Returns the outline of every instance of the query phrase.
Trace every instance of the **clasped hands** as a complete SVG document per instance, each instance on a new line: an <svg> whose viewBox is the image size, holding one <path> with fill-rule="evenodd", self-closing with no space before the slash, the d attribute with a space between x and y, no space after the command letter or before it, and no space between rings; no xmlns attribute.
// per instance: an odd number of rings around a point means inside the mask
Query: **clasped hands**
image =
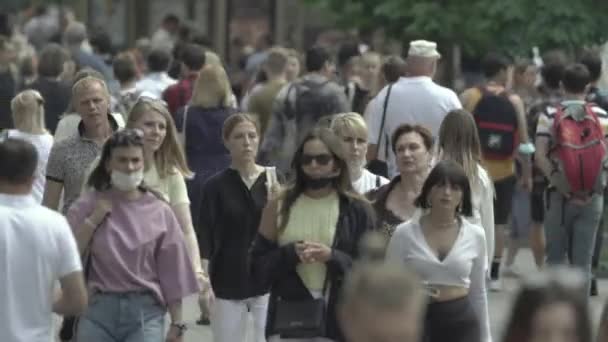
<svg viewBox="0 0 608 342"><path fill-rule="evenodd" d="M326 263L331 257L331 248L321 243L312 242L306 241L299 241L295 243L295 250L301 262L306 264L319 262L320 263Z"/></svg>

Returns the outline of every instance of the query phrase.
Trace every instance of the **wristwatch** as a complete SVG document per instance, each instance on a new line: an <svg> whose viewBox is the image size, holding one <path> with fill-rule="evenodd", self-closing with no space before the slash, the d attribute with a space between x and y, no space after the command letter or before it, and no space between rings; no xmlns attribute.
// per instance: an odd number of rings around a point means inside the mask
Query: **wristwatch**
<svg viewBox="0 0 608 342"><path fill-rule="evenodd" d="M185 323L173 322L169 325L172 327L175 327L178 331L178 336L180 337L184 335L184 334L188 329L187 325Z"/></svg>

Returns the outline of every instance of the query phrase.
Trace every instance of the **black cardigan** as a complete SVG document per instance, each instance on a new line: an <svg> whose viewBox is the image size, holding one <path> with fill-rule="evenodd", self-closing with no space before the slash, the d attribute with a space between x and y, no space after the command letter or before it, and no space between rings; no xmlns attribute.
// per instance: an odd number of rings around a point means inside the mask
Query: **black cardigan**
<svg viewBox="0 0 608 342"><path fill-rule="evenodd" d="M258 286L252 281L250 277L248 257L251 244L257 233L262 212L267 200L266 173L261 174L250 189L245 185L237 171L229 168L215 175L208 180L203 187L201 205L198 211L198 218L199 226L196 233L203 258L209 259L209 272L211 284L216 296L222 299L239 300L261 295L268 291L268 287Z"/></svg>
<svg viewBox="0 0 608 342"><path fill-rule="evenodd" d="M339 213L331 258L327 263L329 286L329 296L327 308L327 319L326 336L319 336L332 339L336 341L343 341L344 339L337 322L336 311L336 306L340 291L346 274L359 254L359 242L365 233L373 229L373 213L369 204L361 200L340 196ZM295 300L312 299L311 294L303 283L296 270L299 259L295 251L294 242L280 247L277 242L271 241L258 234L252 246L251 253L251 266L252 278L262 287L271 287L266 329L266 336L274 336L273 323L277 299Z"/></svg>

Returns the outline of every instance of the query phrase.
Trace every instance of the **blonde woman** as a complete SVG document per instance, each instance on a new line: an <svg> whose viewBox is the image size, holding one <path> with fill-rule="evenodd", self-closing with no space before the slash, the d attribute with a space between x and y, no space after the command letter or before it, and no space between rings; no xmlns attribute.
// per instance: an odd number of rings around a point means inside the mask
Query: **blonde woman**
<svg viewBox="0 0 608 342"><path fill-rule="evenodd" d="M32 194L39 204L42 202L45 184L45 177L47 161L53 144L53 138L45 128L44 100L39 92L34 90L25 90L14 97L11 102L11 106L12 116L15 128L6 131L2 134L3 138L17 138L25 140L33 144L36 148L38 155L38 165L36 173L36 178L32 190Z"/></svg>
<svg viewBox="0 0 608 342"><path fill-rule="evenodd" d="M368 131L366 123L362 116L357 113L352 112L350 113L344 113L336 115L332 121L331 128L341 141L342 147L345 154L345 160L348 166L353 187L359 194L364 194L390 182L388 179L374 174L365 169L368 140Z"/></svg>
<svg viewBox="0 0 608 342"><path fill-rule="evenodd" d="M160 100L154 100L143 97L132 107L127 124L127 128L137 128L144 132L144 155L145 163L144 182L150 188L161 194L172 208L183 230L187 248L199 281L205 291L208 283L200 262L200 253L193 226L190 210L190 202L186 188L185 179L194 176L187 164L183 150L178 140L177 133L174 122L168 110Z"/></svg>
<svg viewBox="0 0 608 342"><path fill-rule="evenodd" d="M471 114L464 110L453 110L446 115L440 127L438 139L438 146L441 159L454 161L461 165L469 179L471 186L471 195L473 207L473 215L468 219L474 224L483 227L485 231L488 261L490 265L494 255L494 195L493 184L486 171L481 165L481 149L476 124Z"/></svg>

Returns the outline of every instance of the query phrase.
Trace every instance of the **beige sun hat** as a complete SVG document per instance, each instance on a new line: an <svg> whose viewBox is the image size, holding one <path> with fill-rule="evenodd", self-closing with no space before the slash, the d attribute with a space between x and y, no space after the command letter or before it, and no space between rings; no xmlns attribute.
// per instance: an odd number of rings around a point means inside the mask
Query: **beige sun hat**
<svg viewBox="0 0 608 342"><path fill-rule="evenodd" d="M423 40L417 40L411 42L409 47L408 56L413 56L427 58L440 58L441 54L437 50L437 45L435 42Z"/></svg>

